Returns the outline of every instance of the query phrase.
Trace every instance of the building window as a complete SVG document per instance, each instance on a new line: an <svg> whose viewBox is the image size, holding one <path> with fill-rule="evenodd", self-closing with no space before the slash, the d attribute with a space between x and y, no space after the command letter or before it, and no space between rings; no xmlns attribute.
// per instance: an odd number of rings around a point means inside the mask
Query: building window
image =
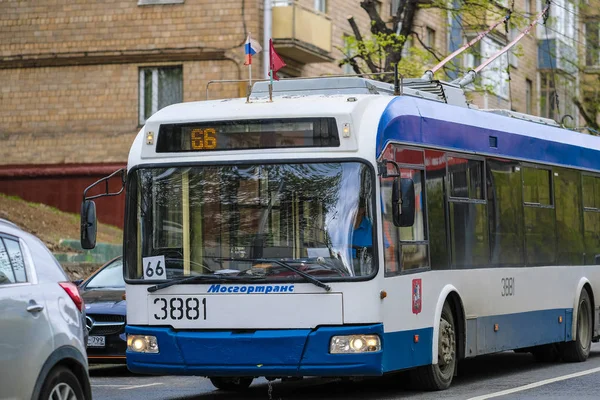
<svg viewBox="0 0 600 400"><path fill-rule="evenodd" d="M141 125L145 124L146 120L157 111L169 105L182 102L183 100L183 81L182 66L175 67L141 68L139 74L139 121Z"/></svg>
<svg viewBox="0 0 600 400"><path fill-rule="evenodd" d="M532 95L533 87L532 80L526 79L525 96L525 103L526 113L528 114L532 114L532 99L533 93Z"/></svg>
<svg viewBox="0 0 600 400"><path fill-rule="evenodd" d="M410 57L411 51L410 51L414 46L414 38L410 35L406 40L402 48L401 55L403 60L404 59Z"/></svg>
<svg viewBox="0 0 600 400"><path fill-rule="evenodd" d="M350 35L346 34L344 34L344 58L350 58L354 56L355 54L355 50L349 43ZM342 66L342 70L344 74L354 74L356 73L353 68L351 64L347 63Z"/></svg>
<svg viewBox="0 0 600 400"><path fill-rule="evenodd" d="M480 72L481 80L481 85L487 90L505 99L509 99L509 87L507 67L508 67L507 55L502 55L495 60ZM473 69L498 52L504 45L497 41L489 37L484 37L479 43L473 46L474 54L468 54L465 58L465 67L468 69ZM469 40L472 38L466 38Z"/></svg>
<svg viewBox="0 0 600 400"><path fill-rule="evenodd" d="M542 117L553 119L560 122L561 116L568 115L574 118L575 114L575 106L572 99L575 94L574 88L575 88L574 80L570 77L566 75L551 71L542 71L540 74L540 109Z"/></svg>
<svg viewBox="0 0 600 400"><path fill-rule="evenodd" d="M525 0L525 8L524 10L527 16L529 16L530 15L532 11L531 4L531 0Z"/></svg>
<svg viewBox="0 0 600 400"><path fill-rule="evenodd" d="M594 21L592 22L588 22L585 24L586 32L586 66L600 66L600 21Z"/></svg>
<svg viewBox="0 0 600 400"><path fill-rule="evenodd" d="M391 0L390 3L390 14L391 16L395 16L397 12L400 2L400 0Z"/></svg>
<svg viewBox="0 0 600 400"><path fill-rule="evenodd" d="M571 46L575 46L577 38L575 17L578 11L573 0L553 0L552 5L549 10L548 26L547 30L543 23L538 24L537 37L545 39L550 39L557 38Z"/></svg>
<svg viewBox="0 0 600 400"><path fill-rule="evenodd" d="M541 72L540 75L540 106L541 116L544 117L554 119L555 115L555 104L556 96L554 88L554 83L552 77L549 72Z"/></svg>
<svg viewBox="0 0 600 400"><path fill-rule="evenodd" d="M318 11L322 13L326 13L327 11L327 0L314 0L314 7L316 11Z"/></svg>
<svg viewBox="0 0 600 400"><path fill-rule="evenodd" d="M435 46L435 30L429 27L427 27L426 30L426 35L425 42L426 46L430 48L434 48Z"/></svg>

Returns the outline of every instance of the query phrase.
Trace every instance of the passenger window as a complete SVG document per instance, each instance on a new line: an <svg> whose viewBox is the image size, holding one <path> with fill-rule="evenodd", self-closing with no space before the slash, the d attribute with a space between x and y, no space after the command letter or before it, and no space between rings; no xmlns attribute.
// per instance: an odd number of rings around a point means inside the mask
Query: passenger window
<svg viewBox="0 0 600 400"><path fill-rule="evenodd" d="M451 197L479 200L484 199L482 172L482 167L483 163L481 161L471 160L453 157L448 157L447 161L451 190Z"/></svg>
<svg viewBox="0 0 600 400"><path fill-rule="evenodd" d="M523 197L525 203L552 206L551 185L551 179L550 170L542 169L523 167Z"/></svg>
<svg viewBox="0 0 600 400"><path fill-rule="evenodd" d="M453 157L447 157L447 166L450 188L450 196L448 200L448 204L450 231L451 259L454 268L468 268L486 264L489 259L489 244L487 220L487 206L485 200L485 192L483 188L483 176L482 172L484 166L482 161Z"/></svg>
<svg viewBox="0 0 600 400"><path fill-rule="evenodd" d="M27 282L26 274L22 252L18 241L10 239L4 238L5 247L6 247L14 275L17 283Z"/></svg>
<svg viewBox="0 0 600 400"><path fill-rule="evenodd" d="M488 173L487 178L488 215L490 236L490 259L492 264L500 266L517 265L523 265L524 253L523 211L522 200L522 180L520 168L517 162L490 158L487 162Z"/></svg>
<svg viewBox="0 0 600 400"><path fill-rule="evenodd" d="M12 268L9 256L3 241L0 237L0 285L5 284L10 284L16 282L16 278Z"/></svg>
<svg viewBox="0 0 600 400"><path fill-rule="evenodd" d="M556 215L553 205L551 171L546 169L529 167L522 167L523 187L524 215L525 250L526 260L526 265L555 265L557 252L556 245Z"/></svg>
<svg viewBox="0 0 600 400"><path fill-rule="evenodd" d="M597 210L600 209L600 180L599 178L587 175L583 175L583 198L584 208Z"/></svg>

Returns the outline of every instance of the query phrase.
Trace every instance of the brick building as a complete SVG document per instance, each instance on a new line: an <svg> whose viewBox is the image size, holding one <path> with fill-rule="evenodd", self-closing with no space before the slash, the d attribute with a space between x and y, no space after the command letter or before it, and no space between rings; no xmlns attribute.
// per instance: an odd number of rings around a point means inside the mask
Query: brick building
<svg viewBox="0 0 600 400"><path fill-rule="evenodd" d="M249 32L262 43L263 35L263 0L107 0L16 0L0 3L0 186L0 192L50 204L72 212L78 212L83 188L110 171L125 165L130 144L147 117L162 107L175 102L205 100L208 81L247 79L242 46ZM347 17L353 15L363 33L368 34L369 21L358 0L273 0L272 35L276 47L288 65L281 73L284 77L346 73L351 71L338 66L344 47L344 36L352 33ZM547 100L537 94L548 96L547 81L538 67L538 40L535 34L521 40L523 57L510 57L510 82L488 73L486 82L495 92L474 97L475 103L484 108L504 108L546 116L550 115ZM445 55L463 43L465 38L452 30L457 23L436 9L417 13L415 31L425 43ZM123 198L102 199L115 207L99 206L101 221L122 225ZM228 83L210 85L210 98L245 96L245 84ZM507 35L500 30L478 46L483 54L489 54L509 41L513 32ZM516 0L515 9L526 16L535 14L535 0ZM379 7L386 19L398 0L382 0ZM255 78L262 75L262 57L260 53L253 61ZM469 57L464 57L459 62L469 64Z"/></svg>

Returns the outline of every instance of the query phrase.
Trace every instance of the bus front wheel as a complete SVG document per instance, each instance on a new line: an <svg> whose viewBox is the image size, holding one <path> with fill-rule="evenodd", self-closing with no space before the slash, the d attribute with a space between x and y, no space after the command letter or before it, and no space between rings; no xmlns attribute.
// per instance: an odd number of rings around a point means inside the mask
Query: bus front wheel
<svg viewBox="0 0 600 400"><path fill-rule="evenodd" d="M411 379L417 386L430 391L447 389L451 383L455 372L456 364L456 327L454 318L450 304L446 302L443 307L440 319L438 337L438 363L417 368L411 372Z"/></svg>
<svg viewBox="0 0 600 400"><path fill-rule="evenodd" d="M253 381L253 377L209 377L211 382L217 389L227 391L242 391L248 388Z"/></svg>
<svg viewBox="0 0 600 400"><path fill-rule="evenodd" d="M579 300L577 312L577 316L576 337L574 341L563 343L561 343L561 355L563 360L569 362L581 362L587 360L590 352L593 328L592 307L590 297L587 290L583 289L581 293Z"/></svg>

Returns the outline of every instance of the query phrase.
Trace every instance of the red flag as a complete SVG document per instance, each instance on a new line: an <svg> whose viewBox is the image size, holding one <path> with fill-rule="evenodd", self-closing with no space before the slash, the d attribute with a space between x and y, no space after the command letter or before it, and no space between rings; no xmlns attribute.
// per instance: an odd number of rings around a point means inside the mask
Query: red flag
<svg viewBox="0 0 600 400"><path fill-rule="evenodd" d="M274 48L272 43L272 39L269 39L270 66L269 67L272 72L272 76L274 80L279 80L276 73L282 68L286 66L286 64L276 52Z"/></svg>

